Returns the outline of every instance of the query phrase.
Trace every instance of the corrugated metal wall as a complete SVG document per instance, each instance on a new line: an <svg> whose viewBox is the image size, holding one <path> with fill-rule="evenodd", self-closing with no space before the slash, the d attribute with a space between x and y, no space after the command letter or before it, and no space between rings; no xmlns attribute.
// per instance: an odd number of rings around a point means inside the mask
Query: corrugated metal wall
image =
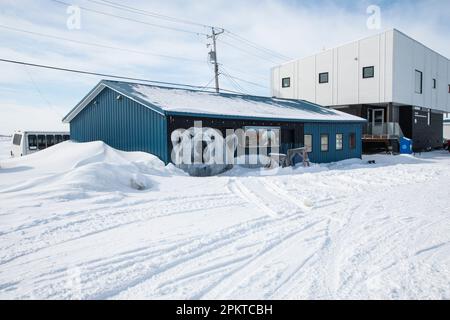
<svg viewBox="0 0 450 320"><path fill-rule="evenodd" d="M315 163L326 163L344 160L351 158L361 158L362 152L362 124L342 123L305 123L304 135L313 135L313 149L311 154L310 152L310 160ZM328 134L329 144L328 151L324 152L321 151L321 134ZM343 134L343 150L336 150L336 134ZM350 133L355 133L356 146L354 149L350 149Z"/></svg>
<svg viewBox="0 0 450 320"><path fill-rule="evenodd" d="M100 140L117 149L127 151L144 151L155 155L168 164L167 138L167 124L166 117L143 106L125 97L119 100L116 99L119 94L106 87L98 96L70 122L71 139L81 142L87 142Z"/></svg>

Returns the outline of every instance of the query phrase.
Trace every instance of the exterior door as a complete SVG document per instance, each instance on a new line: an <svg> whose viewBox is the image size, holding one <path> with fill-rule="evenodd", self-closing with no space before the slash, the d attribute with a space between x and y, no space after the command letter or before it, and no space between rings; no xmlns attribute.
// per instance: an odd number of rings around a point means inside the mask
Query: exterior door
<svg viewBox="0 0 450 320"><path fill-rule="evenodd" d="M371 128L372 129L368 131L370 132L371 130L372 135L382 135L384 131L384 109L368 109L368 121Z"/></svg>

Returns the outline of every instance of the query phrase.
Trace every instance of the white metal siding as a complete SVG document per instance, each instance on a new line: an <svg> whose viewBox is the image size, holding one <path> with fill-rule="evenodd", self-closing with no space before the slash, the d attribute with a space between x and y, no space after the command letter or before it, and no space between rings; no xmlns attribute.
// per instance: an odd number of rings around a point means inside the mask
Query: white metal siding
<svg viewBox="0 0 450 320"><path fill-rule="evenodd" d="M272 95L285 98L303 99L323 105L342 105L366 103L375 103L390 102L392 98L392 86L393 30L385 33L344 45L340 47L324 51L316 55L284 64L273 69L272 74L273 80ZM362 67L373 66L375 71L374 78L362 79ZM319 73L329 72L329 82L325 84L319 84ZM281 81L282 77L291 77L291 88L281 88Z"/></svg>
<svg viewBox="0 0 450 320"><path fill-rule="evenodd" d="M333 51L329 50L316 55L316 62L315 73L317 74L316 83L316 103L327 106L332 104L333 99L332 94L333 94L332 87L333 79L335 75L332 73L333 67ZM321 73L328 73L328 83L319 83L318 75Z"/></svg>
<svg viewBox="0 0 450 320"><path fill-rule="evenodd" d="M393 102L404 104L430 108L442 111L450 111L448 87L449 81L449 60L420 43L395 30L394 39L394 93ZM423 89L422 94L415 93L415 70L420 70L423 74ZM437 88L433 90L433 79L437 80Z"/></svg>
<svg viewBox="0 0 450 320"><path fill-rule="evenodd" d="M318 82L318 79L316 75L315 66L315 56L298 61L299 71L297 78L299 82L299 87L298 96L294 98L302 99L313 102L317 101L316 100L316 82Z"/></svg>
<svg viewBox="0 0 450 320"><path fill-rule="evenodd" d="M450 83L450 61L444 57L396 30L389 31L322 52L314 56L290 62L273 69L273 80L272 95L287 98L303 99L323 105L332 106L359 104L371 104L392 102L407 105L412 105L450 112L450 95L447 88ZM423 94L415 93L415 69L423 72ZM362 68L374 65L374 78L362 79ZM318 75L322 72L329 72L329 84L319 84ZM280 80L284 77L291 77L291 88L282 89ZM432 88L433 79L437 80L437 89Z"/></svg>

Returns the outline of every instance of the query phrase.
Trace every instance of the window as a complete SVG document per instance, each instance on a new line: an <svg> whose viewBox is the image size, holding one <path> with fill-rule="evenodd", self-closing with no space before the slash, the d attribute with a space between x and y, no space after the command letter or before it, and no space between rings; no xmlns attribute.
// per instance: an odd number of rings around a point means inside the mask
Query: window
<svg viewBox="0 0 450 320"><path fill-rule="evenodd" d="M329 81L329 73L327 72L325 73L319 73L319 83L321 84L330 82Z"/></svg>
<svg viewBox="0 0 450 320"><path fill-rule="evenodd" d="M373 78L374 76L374 66L369 66L371 67L364 67L363 70L363 77L364 79L369 78Z"/></svg>
<svg viewBox="0 0 450 320"><path fill-rule="evenodd" d="M421 71L416 70L415 73L415 93L420 94L422 94L423 90L422 87L423 75Z"/></svg>
<svg viewBox="0 0 450 320"><path fill-rule="evenodd" d="M64 141L70 140L70 135L64 135L63 138Z"/></svg>
<svg viewBox="0 0 450 320"><path fill-rule="evenodd" d="M311 135L304 135L304 145L306 149L307 152L312 152L313 148L313 136Z"/></svg>
<svg viewBox="0 0 450 320"><path fill-rule="evenodd" d="M37 145L39 150L42 150L46 148L46 140L45 135L38 135L37 138Z"/></svg>
<svg viewBox="0 0 450 320"><path fill-rule="evenodd" d="M432 88L435 89L437 88L437 83L436 79L432 79Z"/></svg>
<svg viewBox="0 0 450 320"><path fill-rule="evenodd" d="M336 134L336 150L343 150L343 134Z"/></svg>
<svg viewBox="0 0 450 320"><path fill-rule="evenodd" d="M62 142L63 140L63 139L62 135L55 135L55 144L58 144Z"/></svg>
<svg viewBox="0 0 450 320"><path fill-rule="evenodd" d="M288 77L286 78L282 78L282 88L286 88L290 87L290 78Z"/></svg>
<svg viewBox="0 0 450 320"><path fill-rule="evenodd" d="M448 86L448 91L450 94L450 83Z"/></svg>
<svg viewBox="0 0 450 320"><path fill-rule="evenodd" d="M20 146L22 138L22 135L20 134L15 134L13 138L13 144L17 146Z"/></svg>
<svg viewBox="0 0 450 320"><path fill-rule="evenodd" d="M321 137L321 151L325 152L328 151L328 135L326 134L322 134Z"/></svg>
<svg viewBox="0 0 450 320"><path fill-rule="evenodd" d="M29 150L36 150L37 148L37 136L35 135L29 135L28 138L28 146Z"/></svg>
<svg viewBox="0 0 450 320"><path fill-rule="evenodd" d="M48 135L46 136L47 142L47 147L50 147L54 145L55 143L55 137L52 135Z"/></svg>
<svg viewBox="0 0 450 320"><path fill-rule="evenodd" d="M350 149L355 149L356 147L356 137L355 133L350 133L349 138L349 145Z"/></svg>

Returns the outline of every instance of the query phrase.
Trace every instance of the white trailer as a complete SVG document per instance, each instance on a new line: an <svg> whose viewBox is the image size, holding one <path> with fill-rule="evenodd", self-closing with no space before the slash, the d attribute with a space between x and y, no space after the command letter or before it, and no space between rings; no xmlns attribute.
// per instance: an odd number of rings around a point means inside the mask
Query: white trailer
<svg viewBox="0 0 450 320"><path fill-rule="evenodd" d="M35 131L16 131L12 137L12 141L10 153L11 157L19 157L27 155L38 151L43 150L64 141L70 140L70 132L57 132Z"/></svg>

